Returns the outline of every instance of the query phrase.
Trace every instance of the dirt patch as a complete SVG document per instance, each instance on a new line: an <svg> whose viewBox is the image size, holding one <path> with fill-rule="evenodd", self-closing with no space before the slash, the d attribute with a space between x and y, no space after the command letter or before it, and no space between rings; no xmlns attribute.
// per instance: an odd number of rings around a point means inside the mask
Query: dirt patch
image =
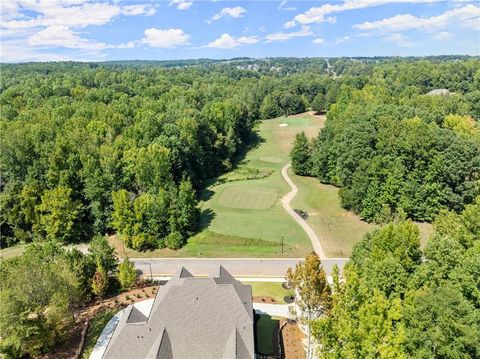
<svg viewBox="0 0 480 359"><path fill-rule="evenodd" d="M283 355L284 358L289 359L304 359L306 356L302 343L305 336L296 323L290 322L286 320L280 320L280 337Z"/></svg>

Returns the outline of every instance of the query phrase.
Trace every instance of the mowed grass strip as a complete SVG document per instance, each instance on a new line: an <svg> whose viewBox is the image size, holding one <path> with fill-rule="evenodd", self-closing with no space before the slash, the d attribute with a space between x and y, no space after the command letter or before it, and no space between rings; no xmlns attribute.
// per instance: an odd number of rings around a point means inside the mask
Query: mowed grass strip
<svg viewBox="0 0 480 359"><path fill-rule="evenodd" d="M363 221L355 214L342 208L338 194L339 189L333 186L320 183L318 179L313 177L305 177L297 176L290 170L289 175L298 188L298 194L293 200L291 204L293 208L306 211L309 215L306 221L316 233L327 256L332 257L346 257L351 255L353 245L359 241L366 233L378 227Z"/></svg>
<svg viewBox="0 0 480 359"><path fill-rule="evenodd" d="M218 200L218 204L224 207L242 209L266 209L272 206L277 199L278 192L273 188L261 186L254 186L246 184L244 185L237 185L227 186L222 190Z"/></svg>
<svg viewBox="0 0 480 359"><path fill-rule="evenodd" d="M100 335L107 324L110 320L116 313L120 309L106 309L96 314L92 321L90 323L88 331L86 336L85 343L82 354L81 359L88 359L90 356L93 350Z"/></svg>
<svg viewBox="0 0 480 359"><path fill-rule="evenodd" d="M124 247L121 239L117 236L111 236L109 239L110 244L115 248L120 258L128 257L133 258L189 257L203 257L207 258L222 257L281 257L281 243L252 238L248 238L226 235L204 230L189 239L187 244L182 248L176 251L165 249L159 249L140 252ZM289 256L288 253L294 253L297 251L288 244L284 244L284 252L283 256Z"/></svg>

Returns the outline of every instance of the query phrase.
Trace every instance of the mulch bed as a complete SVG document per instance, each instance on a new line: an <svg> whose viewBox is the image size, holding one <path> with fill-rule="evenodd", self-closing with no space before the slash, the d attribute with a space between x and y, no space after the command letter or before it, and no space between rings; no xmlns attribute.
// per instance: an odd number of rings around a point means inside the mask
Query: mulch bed
<svg viewBox="0 0 480 359"><path fill-rule="evenodd" d="M276 304L279 304L276 300L269 296L253 296L253 302L258 303Z"/></svg>
<svg viewBox="0 0 480 359"><path fill-rule="evenodd" d="M284 319L280 321L281 335L281 339L283 355L282 358L291 359L304 359L306 356L302 343L305 336L296 323Z"/></svg>

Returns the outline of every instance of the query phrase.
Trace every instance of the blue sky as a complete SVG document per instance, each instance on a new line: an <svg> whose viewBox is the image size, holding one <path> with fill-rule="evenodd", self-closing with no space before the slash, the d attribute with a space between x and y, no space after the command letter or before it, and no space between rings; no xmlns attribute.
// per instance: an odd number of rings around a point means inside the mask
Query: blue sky
<svg viewBox="0 0 480 359"><path fill-rule="evenodd" d="M288 56L305 57L368 56L461 54L480 55L480 3L476 1L395 0L287 1L212 1L180 0L158 1L143 0L131 1L47 0L1 0L0 61L5 62L73 60L94 61L140 59L153 60L191 58L228 58L241 56L258 57Z"/></svg>

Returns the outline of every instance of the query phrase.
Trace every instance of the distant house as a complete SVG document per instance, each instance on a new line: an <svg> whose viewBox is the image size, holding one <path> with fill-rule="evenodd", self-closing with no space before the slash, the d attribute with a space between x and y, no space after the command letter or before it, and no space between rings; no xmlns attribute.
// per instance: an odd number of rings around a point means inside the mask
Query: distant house
<svg viewBox="0 0 480 359"><path fill-rule="evenodd" d="M242 284L233 278L221 265L211 278L194 278L183 266L179 271L168 283L159 289L148 318L133 306L129 307L118 323L103 356L104 359L146 359L223 358L254 359L254 322L251 286Z"/></svg>
<svg viewBox="0 0 480 359"><path fill-rule="evenodd" d="M447 89L434 89L426 94L426 95L431 96L448 96L454 94Z"/></svg>

